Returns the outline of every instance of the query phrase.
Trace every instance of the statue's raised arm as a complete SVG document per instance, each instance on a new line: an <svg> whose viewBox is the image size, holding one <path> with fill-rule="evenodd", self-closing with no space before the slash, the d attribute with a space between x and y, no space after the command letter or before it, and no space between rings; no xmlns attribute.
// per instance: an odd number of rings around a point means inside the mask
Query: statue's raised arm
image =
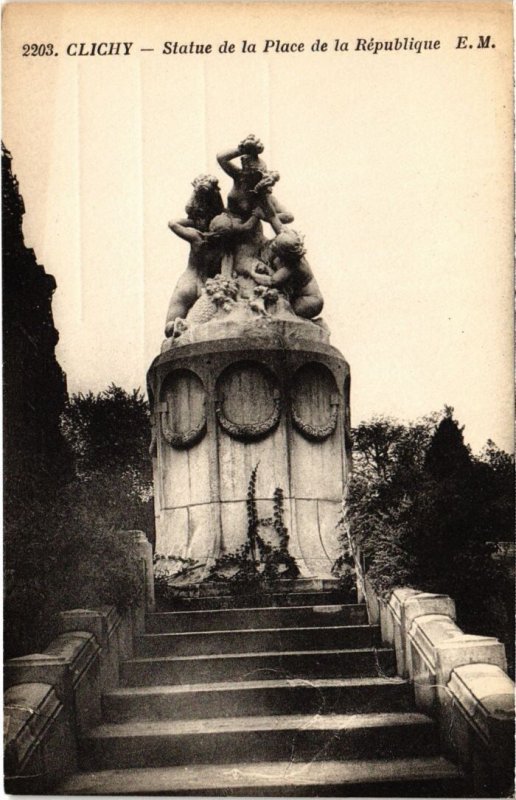
<svg viewBox="0 0 516 800"><path fill-rule="evenodd" d="M259 154L263 152L264 147L260 140L252 134L251 134L241 141L237 147L217 154L217 160L222 169L234 180L240 180L244 169L244 161L248 162L251 157L257 166L261 165L266 169L265 163L259 158ZM242 168L238 167L232 161L237 157L242 157Z"/></svg>
<svg viewBox="0 0 516 800"><path fill-rule="evenodd" d="M192 244L196 242L202 243L203 239L203 235L195 226L193 222L188 217L183 219L169 221L168 225L169 229L179 237Z"/></svg>
<svg viewBox="0 0 516 800"><path fill-rule="evenodd" d="M228 195L227 205L229 211L244 220L248 219L256 208L262 208L264 212L264 219L270 221L271 217L277 216L280 223L287 224L293 221L294 217L280 205L272 193L272 188L280 177L277 172L269 171L266 164L260 156L264 149L263 144L255 135L251 134L239 143L238 147L219 153L217 159L220 166L234 181L233 186ZM237 166L233 161L237 158L241 158L241 167Z"/></svg>

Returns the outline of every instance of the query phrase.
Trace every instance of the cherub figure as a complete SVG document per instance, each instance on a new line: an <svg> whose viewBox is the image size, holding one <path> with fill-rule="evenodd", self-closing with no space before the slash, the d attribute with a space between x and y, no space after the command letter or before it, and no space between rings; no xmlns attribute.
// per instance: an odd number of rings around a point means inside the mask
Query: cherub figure
<svg viewBox="0 0 516 800"><path fill-rule="evenodd" d="M192 185L194 190L185 208L188 219L200 230L204 231L208 230L209 224L213 217L222 212L224 208L219 185L218 180L215 176L208 174L201 174L193 180Z"/></svg>
<svg viewBox="0 0 516 800"><path fill-rule="evenodd" d="M254 234L256 230L260 227L260 220L264 217L259 210L255 210L245 222L233 214L225 211L213 218L210 223L209 230L205 237L207 241L217 241L229 252L233 251L234 244L240 240L248 237L248 234Z"/></svg>
<svg viewBox="0 0 516 800"><path fill-rule="evenodd" d="M193 182L194 191L185 209L188 216L184 219L169 222L169 228L178 236L190 243L190 253L186 269L178 280L170 301L166 321L165 334L168 338L173 335L176 320L185 318L189 310L198 298L207 279L220 272L222 253L219 243L206 237L212 219L221 213L224 207L217 178L210 175L200 175Z"/></svg>
<svg viewBox="0 0 516 800"><path fill-rule="evenodd" d="M272 188L279 179L279 174L268 170L267 166L260 156L264 149L263 145L257 137L250 134L235 148L218 154L217 159L220 166L233 180L233 185L228 195L227 202L229 211L243 220L247 220L255 208L260 207L265 211L266 218L276 213L282 223L291 223L295 217L284 209L272 194ZM236 157L241 157L241 169L232 162Z"/></svg>
<svg viewBox="0 0 516 800"><path fill-rule="evenodd" d="M274 270L272 275L264 274L263 268L258 264L251 271L251 276L257 284L265 286L283 289L289 298L294 311L298 316L308 319L316 317L321 311L323 307L323 298L310 266L305 257L305 251L302 239L298 233L289 229L282 229L275 238L271 241L269 251L269 264Z"/></svg>
<svg viewBox="0 0 516 800"><path fill-rule="evenodd" d="M251 273L260 262L261 253L267 249L268 241L263 234L261 221L264 217L261 209L255 208L248 219L244 222L238 217L228 212L223 213L212 220L207 237L216 237L229 256L227 275L236 279L240 288L241 296L247 297L257 284L251 278ZM265 272L270 271L266 265L262 264Z"/></svg>

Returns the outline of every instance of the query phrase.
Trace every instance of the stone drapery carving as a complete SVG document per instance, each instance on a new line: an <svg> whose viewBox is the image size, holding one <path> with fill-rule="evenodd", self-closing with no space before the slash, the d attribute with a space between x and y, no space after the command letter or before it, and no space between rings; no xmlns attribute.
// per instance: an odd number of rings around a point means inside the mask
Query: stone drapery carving
<svg viewBox="0 0 516 800"><path fill-rule="evenodd" d="M200 175L193 182L193 193L186 207L187 217L169 223L170 230L190 244L190 253L186 269L177 282L168 309L164 334L176 344L183 344L185 332L211 320L234 322L241 320L283 318L312 320L320 314L323 306L323 298L307 259L302 236L288 227L295 217L282 206L273 193L280 177L276 171L269 170L262 156L265 147L258 138L251 134L241 141L238 146L218 154L217 159L220 166L233 182L224 207L217 178L211 175Z"/></svg>

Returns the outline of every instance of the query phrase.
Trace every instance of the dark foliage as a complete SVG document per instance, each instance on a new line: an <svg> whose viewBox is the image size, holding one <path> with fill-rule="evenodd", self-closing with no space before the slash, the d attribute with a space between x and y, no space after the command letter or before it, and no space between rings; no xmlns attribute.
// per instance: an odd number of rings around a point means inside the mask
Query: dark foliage
<svg viewBox="0 0 516 800"><path fill-rule="evenodd" d="M512 655L513 631L513 573L506 563L493 557L497 541L512 541L514 513L513 459L490 442L480 457L474 457L464 442L462 430L453 418L453 409L446 408L440 419L435 415L415 424L402 425L382 417L358 427L354 437L356 470L350 486L348 508L351 530L365 557L369 581L379 593L388 594L395 586L406 585L451 595L457 603L459 624L470 632L497 635L508 644L508 656Z"/></svg>
<svg viewBox="0 0 516 800"><path fill-rule="evenodd" d="M68 608L114 604L123 610L139 597L139 574L131 539L120 530L152 530L153 522L149 459L146 449L148 436L147 405L139 392L127 393L114 385L98 395L74 396L67 405L63 418L63 431L76 463L67 483L62 482L51 490L46 483L44 491L34 488L35 480L27 479L34 486L30 503L24 495L11 495L6 499L5 543L6 594L5 603L5 648L7 657L43 649L55 634L58 612Z"/></svg>
<svg viewBox="0 0 516 800"><path fill-rule="evenodd" d="M4 365L4 554L5 584L4 647L7 658L45 648L56 631L57 612L75 606L108 603L124 607L136 598L138 579L130 540L117 533L121 528L152 530L153 521L150 485L150 466L145 447L148 433L147 406L139 391L129 394L114 386L98 395L76 396L68 402L65 377L56 359L54 350L59 338L53 322L52 297L57 285L54 278L38 263L34 251L25 245L23 234L24 202L12 170L10 153L2 146L3 351Z"/></svg>
<svg viewBox="0 0 516 800"><path fill-rule="evenodd" d="M79 481L73 480L52 498L41 498L36 502L20 507L18 520L14 526L6 525L5 536L9 543L5 557L5 627L4 650L7 658L31 652L41 652L57 632L57 614L64 609L112 604L123 610L132 605L139 596L141 579L138 564L133 555L133 543L130 535L119 533L122 528L129 529L135 510L127 507L127 498L131 496L130 487L119 484L116 494L108 477L101 473L93 473Z"/></svg>
<svg viewBox="0 0 516 800"><path fill-rule="evenodd" d="M129 393L113 384L98 394L91 393L74 395L67 404L61 422L63 431L73 450L78 471L82 473L97 469L101 465L106 469L125 472L130 471L141 476L142 486L151 484L151 468L148 450L150 425L148 405L140 390L136 389Z"/></svg>
<svg viewBox="0 0 516 800"><path fill-rule="evenodd" d="M60 480L69 468L70 461L65 442L59 430L59 418L66 401L66 379L55 357L55 348L59 337L54 325L52 310L52 296L56 288L56 281L37 261L34 251L25 245L22 227L25 208L16 177L13 173L11 153L2 145L2 209L3 371L4 434L3 439L4 486L6 495L26 491L25 478L28 472L37 475L37 483L51 488Z"/></svg>

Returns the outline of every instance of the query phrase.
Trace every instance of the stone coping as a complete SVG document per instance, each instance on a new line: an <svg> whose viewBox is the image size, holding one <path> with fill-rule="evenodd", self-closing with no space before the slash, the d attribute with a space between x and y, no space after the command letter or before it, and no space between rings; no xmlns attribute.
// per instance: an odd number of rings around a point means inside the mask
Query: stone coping
<svg viewBox="0 0 516 800"><path fill-rule="evenodd" d="M515 715L515 704L514 683L504 671L496 665L482 663L465 665L454 669L451 674L448 688L464 714L486 742L489 740L492 720L503 723L511 723Z"/></svg>
<svg viewBox="0 0 516 800"><path fill-rule="evenodd" d="M94 635L100 645L114 634L121 624L122 619L115 606L102 606L95 609L72 609L60 613L59 618L59 627L62 633L72 631L85 631Z"/></svg>
<svg viewBox="0 0 516 800"><path fill-rule="evenodd" d="M163 353L179 349L192 344L232 339L239 339L247 344L248 339L252 339L267 343L280 337L282 346L287 346L291 343L296 343L300 341L329 343L329 329L321 318L316 322L298 317L292 313L280 314L273 317L259 317L251 312L246 313L246 308L242 304L238 314L234 313L232 317L225 314L221 318L216 318L201 324L194 324L176 339L167 338L163 341L161 351Z"/></svg>
<svg viewBox="0 0 516 800"><path fill-rule="evenodd" d="M387 604L396 619L401 623L402 617L402 610L405 602L412 597L420 593L418 590L410 588L398 588L393 591ZM386 605L385 601L382 601L383 605Z"/></svg>
<svg viewBox="0 0 516 800"><path fill-rule="evenodd" d="M506 665L504 656L500 649L501 645L495 637L489 637L464 633L451 618L443 614L429 614L416 617L408 633L411 645L416 647L423 657L432 671L438 674L439 682L446 683L454 666L450 665L462 659L464 664L477 661L483 661L489 664L496 664L502 668Z"/></svg>
<svg viewBox="0 0 516 800"><path fill-rule="evenodd" d="M299 337L291 337L288 341L278 332L275 336L261 337L251 334L244 339L238 336L209 339L205 341L186 343L178 347L169 347L161 352L153 361L148 370L149 376L155 368L175 361L190 362L192 358L205 356L209 354L226 353L261 353L269 355L276 352L281 353L285 352L315 354L332 358L346 364L344 357L340 351L326 341L317 339L313 340Z"/></svg>
<svg viewBox="0 0 516 800"><path fill-rule="evenodd" d="M290 594L331 591L339 591L340 583L338 579L328 578L305 578L302 577L291 580L285 579L280 579L266 591L257 594L272 595L286 593ZM171 586L178 589L186 598L191 597L214 597L227 596L230 594L228 584L221 582L211 582L205 581L201 583L189 584L171 584Z"/></svg>
<svg viewBox="0 0 516 800"><path fill-rule="evenodd" d="M423 615L434 614L443 614L453 620L456 620L456 610L454 601L448 595L424 592L408 597L403 604L403 622L407 633L409 631L413 620Z"/></svg>
<svg viewBox="0 0 516 800"><path fill-rule="evenodd" d="M4 695L4 746L6 775L12 775L22 772L25 764L30 758L63 708L53 686L43 683L21 683L7 689Z"/></svg>
<svg viewBox="0 0 516 800"><path fill-rule="evenodd" d="M506 673L506 657L504 645L494 637L469 634L462 631L455 621L455 604L449 596L420 592L411 588L401 588L393 591L388 601L379 600L383 642L395 647L399 672L413 681L416 705L435 716L440 729L440 737L471 777L474 791L486 797L486 787L491 785L496 797L510 785L514 777L514 759L512 751L514 740L514 683ZM418 663L416 653L423 662Z"/></svg>
<svg viewBox="0 0 516 800"><path fill-rule="evenodd" d="M43 653L35 653L11 659L5 665L4 677L5 685L9 687L19 683L36 682L49 683L55 686L59 694L64 695L68 688L75 688L100 651L100 647L93 634L83 631L76 631L61 634L53 640Z"/></svg>

